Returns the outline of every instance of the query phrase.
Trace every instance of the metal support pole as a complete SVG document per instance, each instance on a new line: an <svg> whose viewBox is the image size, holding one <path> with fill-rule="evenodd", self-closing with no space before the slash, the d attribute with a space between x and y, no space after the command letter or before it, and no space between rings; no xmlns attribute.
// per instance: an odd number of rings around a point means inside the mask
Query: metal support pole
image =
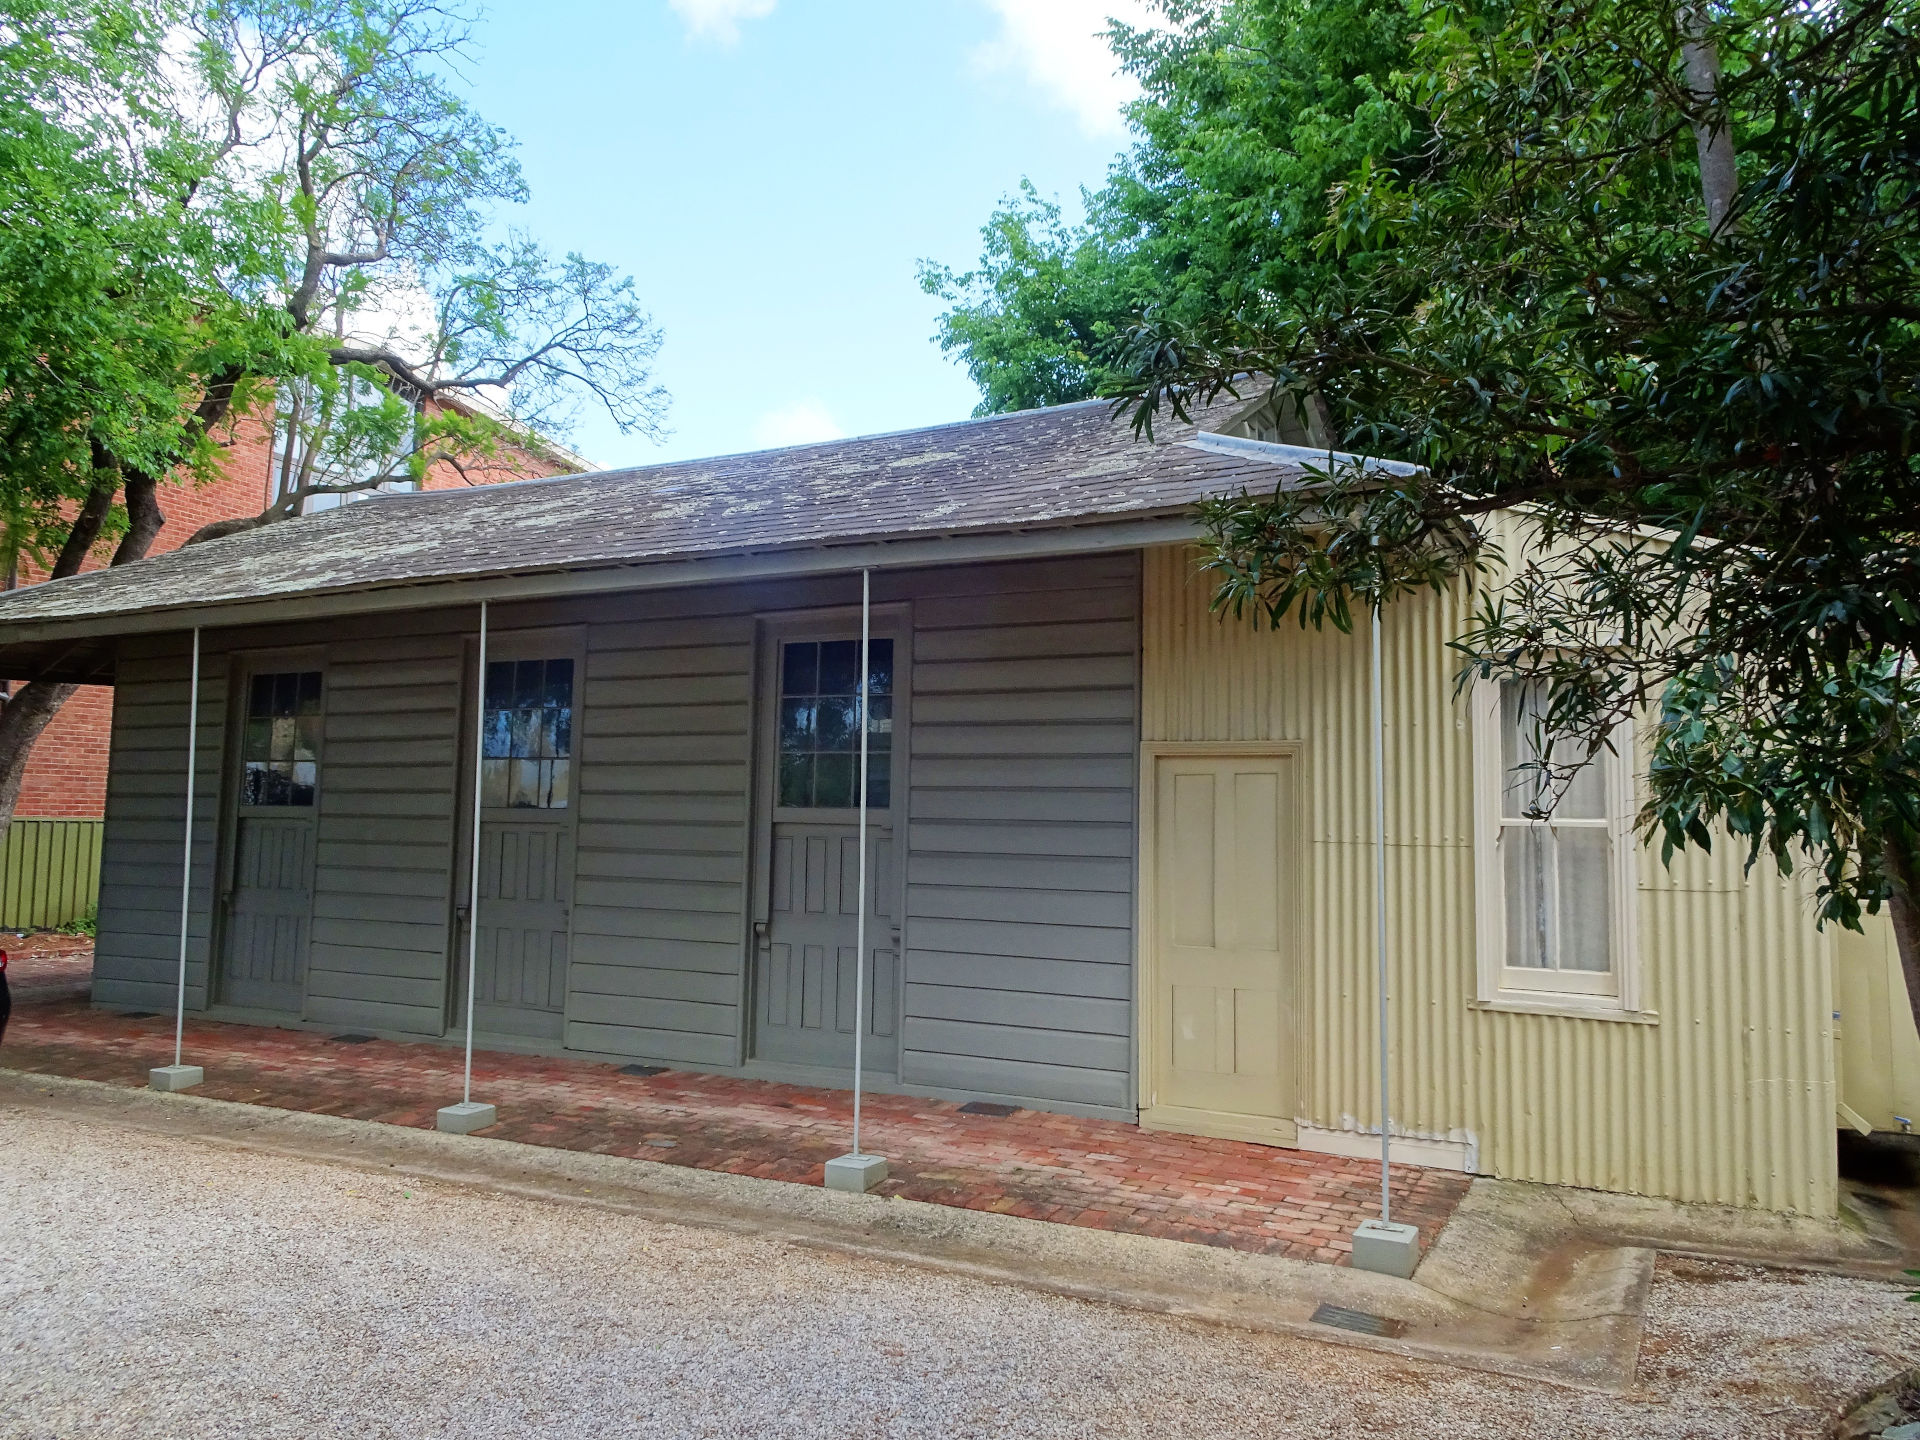
<svg viewBox="0 0 1920 1440"><path fill-rule="evenodd" d="M869 778L870 602L870 571L863 569L860 662L859 721L858 864L856 939L856 1020L854 1048L852 1157L862 1157L860 1138L863 1077L863 1062L868 858L867 845Z"/></svg>
<svg viewBox="0 0 1920 1440"><path fill-rule="evenodd" d="M1384 839L1386 809L1384 790L1385 776L1381 620L1380 607L1376 599L1371 616L1371 720L1376 908L1376 945L1381 1136L1381 1222L1390 1222L1390 1101L1386 853Z"/></svg>
<svg viewBox="0 0 1920 1440"><path fill-rule="evenodd" d="M851 1153L826 1161L824 1176L826 1187L858 1194L870 1191L887 1178L888 1165L883 1157L865 1154L861 1149L864 1037L866 1010L866 943L868 900L868 802L869 798L871 646L871 571L862 569L859 706L859 763L857 831L858 865L856 935L856 993L853 1068L853 1131Z"/></svg>
<svg viewBox="0 0 1920 1440"><path fill-rule="evenodd" d="M196 626L192 633L192 654L188 703L188 740L187 744L180 916L177 972L175 1053L172 1065L150 1070L150 1088L175 1092L201 1083L204 1077L203 1068L183 1064L184 1013L187 973L192 874L195 786L197 766L197 727L201 658L201 628Z"/></svg>
<svg viewBox="0 0 1920 1440"><path fill-rule="evenodd" d="M485 748L488 603L483 600L480 605L475 692L476 727L473 772L468 911L468 966L464 1047L463 1099L458 1104L442 1107L437 1114L437 1128L446 1132L464 1134L493 1125L497 1118L496 1106L472 1099L472 1068L480 894L483 781Z"/></svg>

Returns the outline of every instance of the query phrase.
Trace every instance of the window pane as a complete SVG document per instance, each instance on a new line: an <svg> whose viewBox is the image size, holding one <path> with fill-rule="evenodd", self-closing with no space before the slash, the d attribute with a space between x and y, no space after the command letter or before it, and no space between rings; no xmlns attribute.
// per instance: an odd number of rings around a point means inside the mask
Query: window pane
<svg viewBox="0 0 1920 1440"><path fill-rule="evenodd" d="M891 711L891 699L885 696L875 695L870 698L868 710L869 722L869 736L874 737L869 743L876 744L885 743L884 738L890 736L892 728Z"/></svg>
<svg viewBox="0 0 1920 1440"><path fill-rule="evenodd" d="M507 782L508 768L511 762L503 758L489 758L482 760L482 805L486 808L500 808L505 806L507 799Z"/></svg>
<svg viewBox="0 0 1920 1440"><path fill-rule="evenodd" d="M273 760L290 762L294 757L296 719L291 714L275 715L271 723L270 755Z"/></svg>
<svg viewBox="0 0 1920 1440"><path fill-rule="evenodd" d="M1568 777L1566 787L1554 806L1554 817L1564 819L1604 819L1606 815L1606 776L1609 765L1614 762L1610 752L1603 751ZM1570 752L1574 747L1564 745L1556 749Z"/></svg>
<svg viewBox="0 0 1920 1440"><path fill-rule="evenodd" d="M779 764L778 804L785 807L806 807L812 804L813 757L811 753L782 753Z"/></svg>
<svg viewBox="0 0 1920 1440"><path fill-rule="evenodd" d="M870 694L874 696L885 696L892 694L893 662L893 641L889 639L872 639L869 648L869 682Z"/></svg>
<svg viewBox="0 0 1920 1440"><path fill-rule="evenodd" d="M243 803L250 806L266 804L268 766L264 758L249 760L246 765L243 783Z"/></svg>
<svg viewBox="0 0 1920 1440"><path fill-rule="evenodd" d="M321 709L321 672L303 672L300 677L299 688L298 713L304 715L318 715Z"/></svg>
<svg viewBox="0 0 1920 1440"><path fill-rule="evenodd" d="M484 743L483 752L485 756L497 758L508 756L511 751L511 740L509 718L511 712L504 710L489 710L483 732Z"/></svg>
<svg viewBox="0 0 1920 1440"><path fill-rule="evenodd" d="M817 692L818 645L811 643L790 643L783 646L782 694L797 696L809 695Z"/></svg>
<svg viewBox="0 0 1920 1440"><path fill-rule="evenodd" d="M825 695L847 695L855 693L858 687L858 641L835 641L820 643L819 693Z"/></svg>
<svg viewBox="0 0 1920 1440"><path fill-rule="evenodd" d="M294 723L293 755L296 760L311 761L317 758L320 737L321 721L317 715L299 716Z"/></svg>
<svg viewBox="0 0 1920 1440"><path fill-rule="evenodd" d="M273 715L291 717L297 712L299 693L299 674L291 672L285 672L274 676Z"/></svg>
<svg viewBox="0 0 1920 1440"><path fill-rule="evenodd" d="M544 676L545 666L542 660L522 660L517 663L516 668L514 705L523 707L540 704L545 689Z"/></svg>
<svg viewBox="0 0 1920 1440"><path fill-rule="evenodd" d="M856 745L858 699L849 697L821 698L818 704L816 746L823 751L850 750Z"/></svg>
<svg viewBox="0 0 1920 1440"><path fill-rule="evenodd" d="M515 759L508 762L511 768L509 777L508 806L516 808L535 808L540 805L539 790L539 762L531 759Z"/></svg>
<svg viewBox="0 0 1920 1440"><path fill-rule="evenodd" d="M854 803L854 769L855 757L849 754L822 754L816 756L813 805L824 808L850 808Z"/></svg>
<svg viewBox="0 0 1920 1440"><path fill-rule="evenodd" d="M1611 967L1611 948L1609 891L1611 839L1606 829L1595 827L1555 828L1558 856L1560 970L1606 973Z"/></svg>
<svg viewBox="0 0 1920 1440"><path fill-rule="evenodd" d="M506 713L508 736L509 754L516 757L529 757L535 754L536 738L539 717L538 712L515 709Z"/></svg>
<svg viewBox="0 0 1920 1440"><path fill-rule="evenodd" d="M550 761L551 769L550 808L567 808L569 801L570 761L563 758Z"/></svg>
<svg viewBox="0 0 1920 1440"><path fill-rule="evenodd" d="M250 719L247 723L243 754L247 760L267 760L270 754L272 724L269 719Z"/></svg>
<svg viewBox="0 0 1920 1440"><path fill-rule="evenodd" d="M571 753L571 726L572 712L570 705L555 712L552 717L552 753L558 757L569 757Z"/></svg>
<svg viewBox="0 0 1920 1440"><path fill-rule="evenodd" d="M1506 965L1524 968L1546 968L1551 964L1550 899L1548 880L1548 835L1544 826L1510 826L1502 828L1499 840L1502 856L1507 930Z"/></svg>
<svg viewBox="0 0 1920 1440"><path fill-rule="evenodd" d="M1537 769L1540 686L1505 680L1501 684L1502 816L1514 820L1532 814L1543 798L1541 772Z"/></svg>
<svg viewBox="0 0 1920 1440"><path fill-rule="evenodd" d="M810 699L782 701L780 729L780 747L783 752L796 752L813 749L814 745L814 706Z"/></svg>
<svg viewBox="0 0 1920 1440"><path fill-rule="evenodd" d="M544 704L554 707L570 707L572 696L573 661L569 659L552 659L546 662L546 685Z"/></svg>
<svg viewBox="0 0 1920 1440"><path fill-rule="evenodd" d="M487 680L485 690L485 703L489 709L501 709L510 708L513 702L513 683L514 667L513 662L489 662L487 669Z"/></svg>
<svg viewBox="0 0 1920 1440"><path fill-rule="evenodd" d="M311 761L294 761L291 768L291 785L288 803L301 806L313 805L317 775L317 765Z"/></svg>
<svg viewBox="0 0 1920 1440"><path fill-rule="evenodd" d="M249 715L253 717L266 717L272 714L273 679L272 675L262 674L253 676L249 701Z"/></svg>

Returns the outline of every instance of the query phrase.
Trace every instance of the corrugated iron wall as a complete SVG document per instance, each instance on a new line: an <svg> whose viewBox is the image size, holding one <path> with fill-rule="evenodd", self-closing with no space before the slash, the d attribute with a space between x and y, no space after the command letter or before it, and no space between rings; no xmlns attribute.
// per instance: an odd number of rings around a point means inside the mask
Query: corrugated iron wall
<svg viewBox="0 0 1920 1440"><path fill-rule="evenodd" d="M1641 1000L1654 1022L1494 1012L1476 1007L1470 719L1453 692L1459 657L1445 643L1461 630L1469 602L1460 594L1398 602L1385 617L1391 1039L1396 1129L1476 1140L1482 1174L1830 1216L1837 1206L1830 939L1816 931L1801 891L1769 874L1746 880L1733 847L1679 858L1670 872L1646 849L1640 865ZM1377 1123L1367 636L1285 626L1274 632L1209 614L1210 587L1180 548L1149 552L1144 573L1143 741L1301 741L1308 801L1310 928L1300 1063L1304 1121L1331 1128Z"/></svg>
<svg viewBox="0 0 1920 1440"><path fill-rule="evenodd" d="M49 928L64 925L93 911L97 899L103 822L99 820L15 818L0 843L0 928L19 929Z"/></svg>

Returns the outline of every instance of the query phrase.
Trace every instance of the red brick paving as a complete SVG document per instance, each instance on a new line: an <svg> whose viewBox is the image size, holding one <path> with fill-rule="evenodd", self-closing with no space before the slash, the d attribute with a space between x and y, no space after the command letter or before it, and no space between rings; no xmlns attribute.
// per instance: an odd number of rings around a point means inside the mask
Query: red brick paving
<svg viewBox="0 0 1920 1440"><path fill-rule="evenodd" d="M892 1174L880 1193L973 1209L1338 1264L1349 1260L1351 1229L1377 1206L1378 1169L1370 1163L1244 1143L1144 1131L1132 1125L1022 1110L1007 1118L963 1114L956 1103L876 1094L862 1107L865 1148L888 1157ZM476 1052L475 1094L500 1106L492 1137L808 1184L821 1184L823 1162L848 1148L850 1093L685 1071L638 1078L593 1061ZM436 1108L460 1097L461 1055L444 1045L379 1041L344 1045L325 1035L189 1019L185 1057L206 1068L208 1079L195 1093L221 1099L431 1129ZM53 994L18 1002L0 1056L3 1067L139 1087L150 1066L171 1061L172 1016L135 1019L93 1010L77 997ZM1419 1226L1426 1241L1437 1235L1470 1183L1455 1173L1401 1166L1393 1175L1394 1216Z"/></svg>

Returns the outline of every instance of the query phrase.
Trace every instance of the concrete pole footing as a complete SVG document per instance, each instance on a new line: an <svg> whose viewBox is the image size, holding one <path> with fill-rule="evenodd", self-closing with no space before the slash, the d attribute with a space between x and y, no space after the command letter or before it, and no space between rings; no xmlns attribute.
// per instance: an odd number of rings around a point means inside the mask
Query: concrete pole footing
<svg viewBox="0 0 1920 1440"><path fill-rule="evenodd" d="M1419 1232L1416 1226L1370 1218L1362 1223L1353 1231L1351 1264L1354 1269L1404 1278L1411 1278L1419 1260Z"/></svg>
<svg viewBox="0 0 1920 1440"><path fill-rule="evenodd" d="M490 1103L466 1101L444 1107L437 1111L436 1127L439 1131L454 1134L468 1134L491 1126L497 1122L497 1108Z"/></svg>
<svg viewBox="0 0 1920 1440"><path fill-rule="evenodd" d="M204 1080L204 1068L196 1065L177 1064L152 1068L149 1073L149 1088L163 1092L176 1092L200 1085Z"/></svg>
<svg viewBox="0 0 1920 1440"><path fill-rule="evenodd" d="M869 1192L888 1178L888 1162L880 1156L847 1154L827 1161L825 1165L825 1188L850 1193L862 1194Z"/></svg>

